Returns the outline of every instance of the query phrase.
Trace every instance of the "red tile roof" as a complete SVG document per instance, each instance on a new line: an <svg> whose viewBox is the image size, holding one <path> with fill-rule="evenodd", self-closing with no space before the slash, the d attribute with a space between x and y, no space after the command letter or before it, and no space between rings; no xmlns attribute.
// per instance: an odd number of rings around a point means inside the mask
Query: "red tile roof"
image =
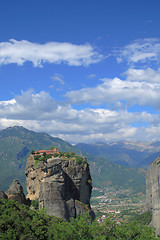
<svg viewBox="0 0 160 240"><path fill-rule="evenodd" d="M43 150L35 151L35 153L39 153L41 155L45 152L47 154L51 154L51 155L55 153L60 154L59 150L55 147L53 150Z"/></svg>

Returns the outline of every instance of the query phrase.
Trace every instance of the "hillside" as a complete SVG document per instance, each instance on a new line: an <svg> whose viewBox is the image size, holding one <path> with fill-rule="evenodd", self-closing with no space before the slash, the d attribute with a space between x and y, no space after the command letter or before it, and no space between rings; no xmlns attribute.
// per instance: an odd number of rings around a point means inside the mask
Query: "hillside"
<svg viewBox="0 0 160 240"><path fill-rule="evenodd" d="M128 186L136 188L136 187L140 186L145 190L145 174L143 170L136 169L132 169L125 167L112 163L105 158L101 157L95 157L96 154L93 151L93 155L83 152L77 148L66 142L58 138L52 137L45 133L37 133L26 129L22 127L11 127L4 130L0 131L0 162L1 166L0 177L0 190L6 190L10 186L13 179L18 178L24 188L25 186L25 174L24 174L27 158L32 150L48 149L52 146L57 147L60 151L65 152L74 152L79 155L87 157L89 163L94 186L105 186L109 184Z"/></svg>
<svg viewBox="0 0 160 240"><path fill-rule="evenodd" d="M90 154L94 154L94 156L100 156L106 158L113 163L119 164L128 167L143 167L147 169L152 161L154 161L157 156L159 156L160 152L160 142L147 143L143 142L130 142L120 141L122 142L117 142L109 144L105 143L100 143L90 144L80 143L76 145L77 148Z"/></svg>
<svg viewBox="0 0 160 240"><path fill-rule="evenodd" d="M93 157L93 156L89 154L84 154L87 158L90 165L91 173L91 174L93 181L94 186L101 187L105 187L111 185L115 186L119 186L132 189L132 191L141 192L145 193L145 170L142 168L130 168L120 165L113 163L112 163L105 158L101 157Z"/></svg>

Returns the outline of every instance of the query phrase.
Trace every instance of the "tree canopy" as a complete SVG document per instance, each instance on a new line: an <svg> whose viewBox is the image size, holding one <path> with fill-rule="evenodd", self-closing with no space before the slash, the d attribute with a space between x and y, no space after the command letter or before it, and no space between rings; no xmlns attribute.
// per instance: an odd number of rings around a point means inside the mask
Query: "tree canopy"
<svg viewBox="0 0 160 240"><path fill-rule="evenodd" d="M108 218L104 224L99 224L96 220L90 223L87 216L79 216L69 222L67 222L59 218L54 217L46 215L44 208L39 211L31 210L28 206L24 205L20 205L12 200L0 199L0 239L7 240L72 240L105 240L118 239L130 240L134 239L141 240L151 240L156 239L155 230L150 227L141 224L135 221L127 224L123 223L119 225L109 219Z"/></svg>

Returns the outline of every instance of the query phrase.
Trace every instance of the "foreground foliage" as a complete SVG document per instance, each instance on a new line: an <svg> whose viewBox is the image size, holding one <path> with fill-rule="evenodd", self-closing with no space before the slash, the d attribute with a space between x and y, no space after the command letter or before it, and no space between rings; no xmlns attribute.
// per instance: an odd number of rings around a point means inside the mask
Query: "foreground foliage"
<svg viewBox="0 0 160 240"><path fill-rule="evenodd" d="M152 218L152 212L150 211L146 211L148 212L144 212L144 213L140 215L136 215L133 219L135 221L140 224L146 225L145 224L147 225L151 222Z"/></svg>
<svg viewBox="0 0 160 240"><path fill-rule="evenodd" d="M135 222L132 222L128 224L122 223L121 225L117 225L113 222L111 222L108 218L105 224L100 225L96 220L92 224L87 221L87 217L83 216L72 219L70 223L64 221L60 219L46 215L44 210L38 211L31 210L28 206L21 205L11 200L8 201L1 198L0 203L0 239L7 240L72 240L108 240L112 239L114 240L119 239L130 240L134 239L141 240L149 240L156 239L154 230L146 225L141 225Z"/></svg>

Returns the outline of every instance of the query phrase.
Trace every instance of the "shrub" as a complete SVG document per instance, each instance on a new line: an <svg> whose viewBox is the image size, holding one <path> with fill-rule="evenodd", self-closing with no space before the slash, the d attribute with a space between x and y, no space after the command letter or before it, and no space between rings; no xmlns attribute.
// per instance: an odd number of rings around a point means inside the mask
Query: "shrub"
<svg viewBox="0 0 160 240"><path fill-rule="evenodd" d="M46 159L52 158L52 155L48 154L46 155Z"/></svg>
<svg viewBox="0 0 160 240"><path fill-rule="evenodd" d="M40 157L40 155L37 155L33 158L36 160L38 160Z"/></svg>
<svg viewBox="0 0 160 240"><path fill-rule="evenodd" d="M83 163L83 158L79 156L76 156L76 163L80 164Z"/></svg>
<svg viewBox="0 0 160 240"><path fill-rule="evenodd" d="M44 161L45 160L44 156L40 156L39 161Z"/></svg>
<svg viewBox="0 0 160 240"><path fill-rule="evenodd" d="M64 156L65 154L62 152L60 152L60 156Z"/></svg>
<svg viewBox="0 0 160 240"><path fill-rule="evenodd" d="M53 156L54 157L58 157L58 153L54 153Z"/></svg>
<svg viewBox="0 0 160 240"><path fill-rule="evenodd" d="M77 155L73 152L70 153L71 157L75 157L73 156Z"/></svg>
<svg viewBox="0 0 160 240"><path fill-rule="evenodd" d="M71 153L70 152L66 152L68 153L65 153L65 157L70 158L71 157Z"/></svg>

